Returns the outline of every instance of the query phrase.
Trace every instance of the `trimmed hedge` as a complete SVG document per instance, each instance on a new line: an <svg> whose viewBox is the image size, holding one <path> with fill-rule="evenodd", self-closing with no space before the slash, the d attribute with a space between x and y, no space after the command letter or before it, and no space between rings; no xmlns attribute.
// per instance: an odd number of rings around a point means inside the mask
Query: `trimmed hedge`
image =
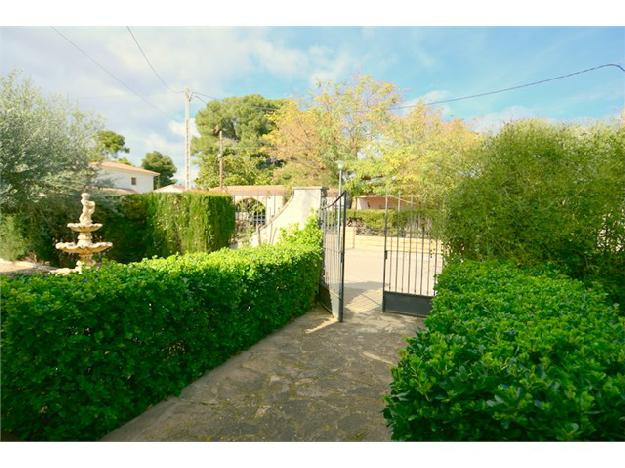
<svg viewBox="0 0 625 468"><path fill-rule="evenodd" d="M321 266L320 236L313 225L300 235L293 235L279 245L155 259L126 265L110 263L101 268L64 276L51 275L0 279L2 290L2 428L23 440L95 440L170 395L176 394L189 383L237 352L250 346L269 333L310 308L315 298Z"/></svg>
<svg viewBox="0 0 625 468"><path fill-rule="evenodd" d="M104 227L93 235L96 240L105 240L113 242L113 248L104 254L105 258L125 263L137 261L155 256L164 257L178 253L209 252L228 246L235 227L235 208L231 197L223 195L191 193L175 194L153 193L122 196L103 196L95 192L96 210L93 217L94 222L103 223ZM0 234L8 241L5 255L14 258L27 254L36 256L39 261L47 261L56 266L73 266L76 260L74 256L69 256L55 249L55 242L71 240L75 234L67 227L67 223L77 221L81 208L79 196L46 200L39 208L41 214L38 221L33 218L25 218L17 214L11 217L4 217L0 225Z"/></svg>
<svg viewBox="0 0 625 468"><path fill-rule="evenodd" d="M433 301L433 311L426 321L427 328L411 338L400 362L392 371L393 379L384 414L396 440L625 440L625 320L619 316L616 306L606 305L604 293L585 289L581 282L549 272L531 273L503 263L466 261L462 263L450 263L438 280L438 294Z"/></svg>
<svg viewBox="0 0 625 468"><path fill-rule="evenodd" d="M385 209L362 209L358 210L352 209L347 209L347 219L350 225L357 227L359 234L376 235L384 235L385 217ZM389 207L388 214L388 229L392 232L396 232L397 227L404 228L416 217L425 215L420 210L403 208L398 213L395 207Z"/></svg>
<svg viewBox="0 0 625 468"><path fill-rule="evenodd" d="M136 261L155 256L164 257L178 253L211 252L228 246L235 227L235 209L231 196L210 194L186 193L178 194L151 193L139 195L129 195L113 200L114 204L112 209L104 210L98 217L98 206L93 219L104 224L102 230L98 232L100 238L113 242L113 248L106 253L105 257L124 263Z"/></svg>

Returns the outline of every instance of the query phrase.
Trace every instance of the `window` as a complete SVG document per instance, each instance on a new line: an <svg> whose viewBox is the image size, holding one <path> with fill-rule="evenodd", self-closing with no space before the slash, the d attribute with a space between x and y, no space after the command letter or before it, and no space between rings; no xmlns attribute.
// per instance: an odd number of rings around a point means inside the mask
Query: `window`
<svg viewBox="0 0 625 468"><path fill-rule="evenodd" d="M137 181L136 177L131 177L131 185L137 185Z"/></svg>

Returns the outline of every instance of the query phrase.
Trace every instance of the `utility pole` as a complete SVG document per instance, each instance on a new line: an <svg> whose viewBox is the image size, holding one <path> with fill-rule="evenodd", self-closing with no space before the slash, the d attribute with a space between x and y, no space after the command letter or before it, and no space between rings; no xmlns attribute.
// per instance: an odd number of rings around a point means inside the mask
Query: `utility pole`
<svg viewBox="0 0 625 468"><path fill-rule="evenodd" d="M190 190L190 163L191 149L190 126L190 103L192 95L191 91L187 87L184 92L185 106L185 190Z"/></svg>
<svg viewBox="0 0 625 468"><path fill-rule="evenodd" d="M221 129L219 131L219 182L220 190L223 190L224 183L223 164L223 133Z"/></svg>

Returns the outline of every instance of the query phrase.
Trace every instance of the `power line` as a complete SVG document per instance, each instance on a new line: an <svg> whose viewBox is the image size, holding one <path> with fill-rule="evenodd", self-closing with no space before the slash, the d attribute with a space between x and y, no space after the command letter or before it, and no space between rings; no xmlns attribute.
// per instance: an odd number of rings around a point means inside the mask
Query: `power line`
<svg viewBox="0 0 625 468"><path fill-rule="evenodd" d="M556 80L568 78L604 68L609 67L615 67L619 69L625 74L625 68L618 64L609 63L563 75L544 79L533 82L486 92L465 96L443 100L427 102L423 104L427 106L454 102L462 100L491 95L513 90L536 85ZM389 109L401 109L415 107L420 104L413 104L411 105L407 105L390 107Z"/></svg>
<svg viewBox="0 0 625 468"><path fill-rule="evenodd" d="M108 75L123 86L130 92L141 99L143 101L150 106L167 116L167 115L164 111L140 94L136 92L123 81L94 59L90 55L74 42L66 36L53 26L51 27L54 31L79 51L93 63L97 66Z"/></svg>
<svg viewBox="0 0 625 468"><path fill-rule="evenodd" d="M128 25L126 28L131 36L136 45L143 56L145 60L156 76L168 90L174 93L180 94L185 92L182 90L176 90L172 89L162 77L156 70L149 59Z"/></svg>

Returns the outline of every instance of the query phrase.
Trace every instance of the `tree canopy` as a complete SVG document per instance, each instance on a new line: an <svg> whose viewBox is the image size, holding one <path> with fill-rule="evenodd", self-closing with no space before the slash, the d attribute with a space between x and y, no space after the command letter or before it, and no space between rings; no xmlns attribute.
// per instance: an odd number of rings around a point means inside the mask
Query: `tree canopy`
<svg viewBox="0 0 625 468"><path fill-rule="evenodd" d="M265 138L277 158L285 161L284 167L276 171L275 178L282 181L315 183L336 185L338 177L337 161L357 161L362 151L382 134L391 116L391 107L399 102L400 96L394 84L378 81L368 76L362 76L343 83L330 82L320 83L310 99L300 105L292 102L282 108L270 117L277 128Z"/></svg>
<svg viewBox="0 0 625 468"><path fill-rule="evenodd" d="M459 119L445 120L439 110L429 108L420 101L405 115L392 115L376 140L372 142L362 151L361 156L351 167L355 175L351 183L352 190L358 193L401 193L413 195L422 207L440 208L443 200L461 179L463 175L471 171L475 165L475 154L472 150L477 147L481 139L479 135L471 130ZM362 183L367 180L374 180L378 175L382 177L378 184Z"/></svg>
<svg viewBox="0 0 625 468"><path fill-rule="evenodd" d="M172 158L157 151L153 151L146 154L142 161L141 166L145 169L159 172L160 175L154 179L155 188L160 188L174 183L173 175L175 174L177 169L173 162Z"/></svg>
<svg viewBox="0 0 625 468"><path fill-rule="evenodd" d="M88 164L95 153L94 138L102 123L95 117L85 114L61 97L45 97L28 79L22 79L18 73L12 72L5 76L0 76L0 208L7 213L18 212L27 212L40 201L49 197L79 192L93 180L94 173Z"/></svg>
<svg viewBox="0 0 625 468"><path fill-rule="evenodd" d="M200 136L192 139L192 152L199 164L200 169L196 184L204 188L219 186L219 131L222 131L224 154L223 164L224 168L224 179L226 184L261 184L270 183L273 169L281 163L271 156L262 137L276 128L274 122L269 118L270 114L280 108L284 101L268 99L258 95L249 95L241 97L232 97L209 102L206 107L197 113L195 120Z"/></svg>
<svg viewBox="0 0 625 468"><path fill-rule="evenodd" d="M100 130L96 136L96 146L98 159L116 159L120 158L120 153L128 154L130 150L125 145L125 137L111 130Z"/></svg>

